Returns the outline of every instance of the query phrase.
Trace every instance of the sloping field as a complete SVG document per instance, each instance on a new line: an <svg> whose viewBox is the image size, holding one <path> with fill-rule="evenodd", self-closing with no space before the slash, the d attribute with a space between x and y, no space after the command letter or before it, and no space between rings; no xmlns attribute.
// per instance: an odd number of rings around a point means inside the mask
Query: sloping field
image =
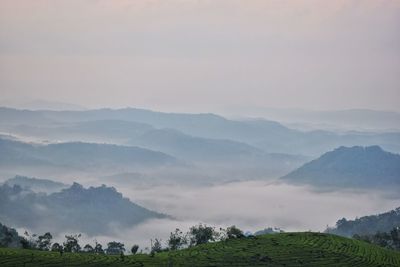
<svg viewBox="0 0 400 267"><path fill-rule="evenodd" d="M312 233L284 233L231 240L203 245L175 252L165 252L157 254L153 257L146 255L124 256L126 257L85 254L75 254L65 253L61 257L59 253L14 249L0 249L0 266L112 266L319 266L331 266L372 267L385 266L400 267L400 253L388 250L359 241L328 234Z"/></svg>

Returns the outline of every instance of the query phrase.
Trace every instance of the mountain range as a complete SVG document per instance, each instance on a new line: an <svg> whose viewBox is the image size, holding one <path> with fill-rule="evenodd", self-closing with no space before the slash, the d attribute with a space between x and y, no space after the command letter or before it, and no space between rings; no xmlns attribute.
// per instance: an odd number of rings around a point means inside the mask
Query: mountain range
<svg viewBox="0 0 400 267"><path fill-rule="evenodd" d="M157 112L141 109L128 108L124 109L103 109L79 111L20 110L8 108L0 108L0 131L12 134L47 139L51 141L80 140L102 141L124 145L134 142L136 138L143 138L147 133L150 135L154 134L154 130L169 129L176 130L188 136L212 139L229 140L244 143L268 153L280 153L311 156L316 156L340 146L347 146L358 145L363 146L378 145L392 152L400 152L400 133L396 132L379 133L371 132L340 132L315 130L311 131L302 131L288 128L277 122L263 119L248 119L234 120L210 113L202 114L168 113ZM156 136L171 134L167 131L160 133Z"/></svg>
<svg viewBox="0 0 400 267"><path fill-rule="evenodd" d="M384 133L362 132L302 131L291 129L277 122L260 119L250 119L234 120L213 114L195 114L165 113L133 108L119 109L104 109L77 111L21 110L0 107L0 129L2 133L0 141L2 173L44 176L56 176L59 171L99 176L110 176L125 173L138 173L143 177L151 175L171 179L176 176L186 176L185 180L193 180L203 176L206 181L217 181L276 178L286 174L284 180L299 183L309 183L319 186L376 186L398 185L398 162L396 154L388 154L377 146L395 153L400 152L400 133L392 132ZM335 148L334 153L327 153L320 158L301 167L305 162ZM360 147L371 146L363 157ZM356 146L349 150L346 146ZM164 169L160 172L156 172L160 168ZM45 144L38 142L46 140Z"/></svg>
<svg viewBox="0 0 400 267"><path fill-rule="evenodd" d="M299 155L292 155L272 153L267 153L244 143L227 140L215 140L190 136L171 130L154 130L153 134L148 134L136 139L129 145L118 145L99 143L73 142L42 144L44 143L23 142L8 138L0 138L0 150L4 153L0 154L0 166L11 175L18 173L25 175L45 176L56 176L60 171L77 175L84 174L100 176L131 172L154 173L160 168L165 170L157 176L169 176L171 180L178 170L185 172L186 180L192 180L200 174L205 175L212 175L216 181L235 179L250 179L255 177L268 178L279 176L303 164L309 158Z"/></svg>

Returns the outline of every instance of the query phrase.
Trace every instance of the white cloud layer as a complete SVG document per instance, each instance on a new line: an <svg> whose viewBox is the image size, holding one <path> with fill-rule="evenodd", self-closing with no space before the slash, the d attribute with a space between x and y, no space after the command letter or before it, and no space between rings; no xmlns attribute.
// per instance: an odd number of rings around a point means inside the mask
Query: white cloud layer
<svg viewBox="0 0 400 267"><path fill-rule="evenodd" d="M142 249L150 246L150 239L158 238L163 240L164 246L171 232L177 227L186 232L190 227L201 222L220 228L235 225L244 230L253 232L269 227L279 227L287 231L324 231L328 225L333 227L336 221L344 217L348 219L385 212L400 206L400 199L397 194L391 195L386 193L373 191L349 190L319 192L309 187L297 186L259 181L250 181L248 182L236 182L213 186L193 187L175 185L144 187L137 188L120 186L116 188L134 202L151 209L171 215L174 219L158 219L150 220L131 228L125 228L111 224L110 228L115 233L105 236L88 236L84 234L81 239L81 244L92 243L96 240L104 245L113 240L123 242L128 249L134 244L139 244ZM63 242L65 234L76 234L66 230L66 233L54 233L56 241ZM23 233L23 229L19 229L19 233Z"/></svg>

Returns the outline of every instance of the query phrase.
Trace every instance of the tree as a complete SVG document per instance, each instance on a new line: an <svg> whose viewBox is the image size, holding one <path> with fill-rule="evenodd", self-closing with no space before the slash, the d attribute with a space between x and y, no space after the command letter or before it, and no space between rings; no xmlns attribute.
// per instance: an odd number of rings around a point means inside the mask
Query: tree
<svg viewBox="0 0 400 267"><path fill-rule="evenodd" d="M131 252L133 255L136 254L139 248L139 246L135 244L135 245L132 246L131 251Z"/></svg>
<svg viewBox="0 0 400 267"><path fill-rule="evenodd" d="M22 237L20 241L21 245L23 249L29 249L31 248L30 245L29 241L24 237Z"/></svg>
<svg viewBox="0 0 400 267"><path fill-rule="evenodd" d="M51 251L56 252L64 251L63 250L63 246L56 242L57 243L54 243L51 247Z"/></svg>
<svg viewBox="0 0 400 267"><path fill-rule="evenodd" d="M52 235L48 232L43 235L39 236L38 235L37 246L39 250L50 250L51 243L52 237Z"/></svg>
<svg viewBox="0 0 400 267"><path fill-rule="evenodd" d="M388 233L383 233L377 232L373 237L373 243L383 247L390 248L391 246L391 235Z"/></svg>
<svg viewBox="0 0 400 267"><path fill-rule="evenodd" d="M64 250L67 252L74 252L72 253L80 252L81 248L79 244L79 239L81 236L81 234L77 234L79 235L65 235L66 240L63 244L64 246Z"/></svg>
<svg viewBox="0 0 400 267"><path fill-rule="evenodd" d="M151 243L151 252L150 252L153 257L155 253L158 253L162 251L162 249L161 240L160 240L156 238L155 239L154 244L152 240L151 241L152 245Z"/></svg>
<svg viewBox="0 0 400 267"><path fill-rule="evenodd" d="M101 244L96 242L95 241L94 253L99 254L104 254L104 251Z"/></svg>
<svg viewBox="0 0 400 267"><path fill-rule="evenodd" d="M168 242L168 248L171 250L177 250L181 248L186 244L187 244L187 236L183 234L183 233L180 229L176 228L175 231L170 233L170 236L167 242Z"/></svg>
<svg viewBox="0 0 400 267"><path fill-rule="evenodd" d="M8 226L2 225L0 222L0 246L7 247L13 245L11 244L19 241L21 242L20 238L18 235L18 234L15 229L7 227Z"/></svg>
<svg viewBox="0 0 400 267"><path fill-rule="evenodd" d="M391 237L391 238L393 242L393 245L395 249L400 250L400 227L395 227L395 229L394 227L390 233Z"/></svg>
<svg viewBox="0 0 400 267"><path fill-rule="evenodd" d="M343 218L339 220L336 222L336 228L345 227L348 223L347 219L345 218Z"/></svg>
<svg viewBox="0 0 400 267"><path fill-rule="evenodd" d="M398 227L394 227L389 233L383 232L378 232L372 235L359 235L357 234L353 235L354 240L355 239L360 240L380 246L391 249L400 250L400 228Z"/></svg>
<svg viewBox="0 0 400 267"><path fill-rule="evenodd" d="M119 242L113 241L108 243L108 246L106 250L106 253L110 255L117 255L123 253L125 251L124 244Z"/></svg>
<svg viewBox="0 0 400 267"><path fill-rule="evenodd" d="M25 231L24 233L24 237L22 237L21 241L20 241L23 248L26 249L33 249L37 248L37 243L36 236L38 235L34 234L30 235L28 231Z"/></svg>
<svg viewBox="0 0 400 267"><path fill-rule="evenodd" d="M94 253L94 249L90 244L86 244L83 249L83 252L88 253Z"/></svg>
<svg viewBox="0 0 400 267"><path fill-rule="evenodd" d="M218 234L213 227L208 226L204 224L200 224L196 226L192 226L189 231L190 241L190 246L194 246L210 242L210 241L214 241L218 238Z"/></svg>
<svg viewBox="0 0 400 267"><path fill-rule="evenodd" d="M243 238L244 236L244 235L243 231L238 228L234 225L229 227L226 229L226 235L227 239L239 238Z"/></svg>

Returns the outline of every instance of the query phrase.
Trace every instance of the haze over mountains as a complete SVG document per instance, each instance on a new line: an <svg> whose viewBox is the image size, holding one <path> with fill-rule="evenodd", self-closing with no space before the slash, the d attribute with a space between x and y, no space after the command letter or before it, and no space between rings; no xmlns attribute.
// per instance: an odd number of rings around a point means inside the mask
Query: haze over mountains
<svg viewBox="0 0 400 267"><path fill-rule="evenodd" d="M150 0L130 1L88 0L84 1L52 0L30 1L0 0L0 267L31 266L180 266L255 266L400 267L400 254L386 249L400 249L400 15L400 0L254 0ZM15 246L19 242L22 248L18 250L1 246ZM360 233L368 236L347 238ZM22 239L25 230L31 234ZM335 234L322 233L327 229Z"/></svg>
<svg viewBox="0 0 400 267"><path fill-rule="evenodd" d="M73 232L81 232L94 236L103 235L125 239L111 230L118 229L147 240L151 231L159 231L161 236L180 224L184 227L195 222L202 221L225 227L233 223L240 223L252 231L270 227L286 227L293 230L321 229L337 220L337 216L356 216L361 209L366 214L398 204L396 193L399 188L399 169L400 133L380 131L373 132L312 130L308 131L293 129L278 122L265 119L229 119L213 114L191 114L165 113L131 108L115 110L107 109L76 111L23 110L0 108L0 179L7 182L2 187L3 203L0 221L9 225L43 231L64 229ZM318 218L306 213L296 214L297 210L305 207L318 211ZM271 210L267 215L260 215L259 203ZM380 201L380 205L368 202L371 194ZM347 194L343 190L356 189L364 192ZM43 218L48 218L55 223L48 227ZM136 204L127 200L119 192L123 192L124 196L136 200ZM92 227L100 217L102 222ZM19 175L39 178L13 177ZM71 186L71 181L80 182ZM324 210L330 208L328 216Z"/></svg>
<svg viewBox="0 0 400 267"><path fill-rule="evenodd" d="M131 108L115 110L105 109L82 111L32 111L0 108L0 131L51 140L80 140L86 137L90 137L92 141L98 139L125 144L140 136L157 129L174 129L191 136L214 139L226 139L239 142L243 142L269 153L303 154L309 156L316 156L340 146L363 145L379 145L390 151L400 152L400 134L395 132L385 133L363 132L356 132L338 133L326 131L318 131L304 132L287 128L277 122L264 120L230 120L214 114L195 114L163 113Z"/></svg>
<svg viewBox="0 0 400 267"><path fill-rule="evenodd" d="M129 108L116 110L104 109L79 111L21 110L0 107L0 130L3 134L0 144L4 152L1 157L0 165L33 167L52 168L49 172L17 172L25 175L50 176L58 169L72 168L76 171L99 175L93 171L105 171L103 175L114 175L120 173L135 173L140 172L144 174L154 167L169 167L162 175L170 181L178 169L182 176L190 176L185 180L197 179L202 176L204 180L226 181L239 179L270 178L282 176L299 167L306 162L340 146L362 146L377 145L392 152L400 152L400 133L348 132L339 133L319 130L311 131L301 131L288 128L277 122L259 119L232 120L213 114L187 114L155 112L147 110ZM36 141L28 145L20 141ZM43 142L48 145L39 145Z"/></svg>
<svg viewBox="0 0 400 267"><path fill-rule="evenodd" d="M245 115L253 117L265 117L282 123L291 127L310 130L315 129L320 129L342 131L352 131L356 130L361 131L366 131L391 132L400 131L400 113L395 111L384 111L364 109L329 110L320 111L295 108L268 108L246 107L232 107L229 111L230 113L240 115Z"/></svg>

